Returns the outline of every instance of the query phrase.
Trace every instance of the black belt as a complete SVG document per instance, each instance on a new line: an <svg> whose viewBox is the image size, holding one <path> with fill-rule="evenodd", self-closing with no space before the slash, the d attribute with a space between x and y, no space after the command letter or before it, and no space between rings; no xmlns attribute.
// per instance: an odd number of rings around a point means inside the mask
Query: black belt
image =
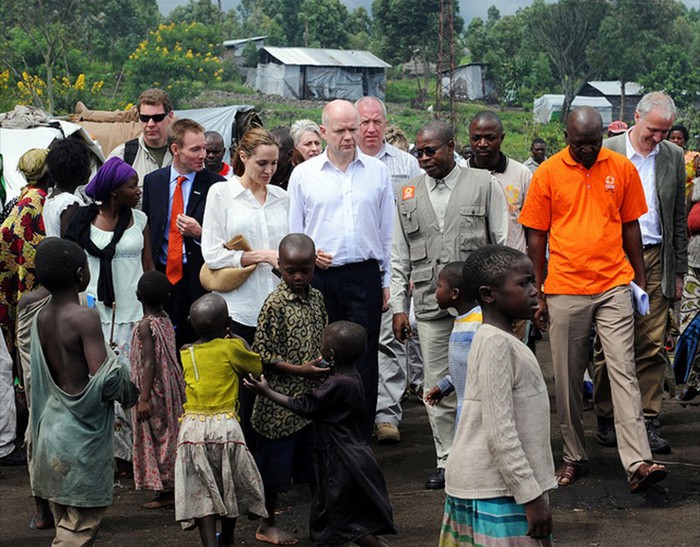
<svg viewBox="0 0 700 547"><path fill-rule="evenodd" d="M645 251L653 248L660 247L661 245L661 243L654 243L656 244L651 244L643 245L643 250L645 250Z"/></svg>

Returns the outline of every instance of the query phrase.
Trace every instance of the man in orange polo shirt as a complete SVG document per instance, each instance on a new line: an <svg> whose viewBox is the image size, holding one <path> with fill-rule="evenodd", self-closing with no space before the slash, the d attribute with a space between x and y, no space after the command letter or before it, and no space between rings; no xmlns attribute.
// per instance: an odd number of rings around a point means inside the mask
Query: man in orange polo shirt
<svg viewBox="0 0 700 547"><path fill-rule="evenodd" d="M527 229L528 253L535 266L540 304L535 320L543 330L551 317L550 340L555 378L556 402L563 442L564 462L556 472L560 486L570 485L585 470L587 459L582 421L582 393L583 374L588 362L590 324L595 323L608 363L620 459L626 471L632 493L642 492L667 476L664 466L653 463L646 432L634 362L634 314L630 282L634 282L643 289L646 285L638 219L647 209L642 185L634 165L624 156L602 148L603 123L599 113L592 108L583 107L573 111L567 120L565 135L568 146L542 164L535 173L519 220ZM543 286L546 247L548 234L550 250L548 274Z"/></svg>

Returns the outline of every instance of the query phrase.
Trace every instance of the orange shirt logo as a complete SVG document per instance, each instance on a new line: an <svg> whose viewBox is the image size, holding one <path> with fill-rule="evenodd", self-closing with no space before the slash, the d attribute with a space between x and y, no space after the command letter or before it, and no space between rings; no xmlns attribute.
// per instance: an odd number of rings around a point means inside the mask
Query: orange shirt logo
<svg viewBox="0 0 700 547"><path fill-rule="evenodd" d="M615 191L615 180L614 176L610 175L606 177L605 182L605 191L614 193Z"/></svg>
<svg viewBox="0 0 700 547"><path fill-rule="evenodd" d="M402 197L403 201L414 198L415 196L415 186L407 186L403 188Z"/></svg>

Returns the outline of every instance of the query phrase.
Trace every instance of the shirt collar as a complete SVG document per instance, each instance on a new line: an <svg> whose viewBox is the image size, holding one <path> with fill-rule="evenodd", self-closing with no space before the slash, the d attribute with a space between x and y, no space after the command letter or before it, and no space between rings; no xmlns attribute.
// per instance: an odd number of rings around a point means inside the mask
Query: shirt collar
<svg viewBox="0 0 700 547"><path fill-rule="evenodd" d="M302 303L308 302L311 291L311 286L309 286L307 293L307 298L304 298L300 295L291 289L283 279L279 284L279 289L282 294L286 300L291 301L298 301Z"/></svg>
<svg viewBox="0 0 700 547"><path fill-rule="evenodd" d="M436 179L432 177L428 176L428 188L430 191L434 190L437 186L439 181L443 181L446 186L451 190L454 190L461 169L459 165L455 163L455 165L448 175L442 179Z"/></svg>
<svg viewBox="0 0 700 547"><path fill-rule="evenodd" d="M354 163L360 163L363 167L365 164L364 158L369 157L362 153L358 146L357 148L356 146L355 157L348 166L349 169ZM327 148L319 155L322 159L322 165L321 169L323 169L327 166L334 169L339 170L331 161L328 156Z"/></svg>
<svg viewBox="0 0 700 547"><path fill-rule="evenodd" d="M381 160L385 156L389 156L393 157L396 156L396 148L392 145L386 142L384 142L379 152L374 157Z"/></svg>
<svg viewBox="0 0 700 547"><path fill-rule="evenodd" d="M625 132L626 154L627 158L631 160L635 155L643 159L655 156L659 151L659 144L657 143L653 150L648 154L644 157L641 153L637 152L632 143L630 137L631 132L635 129L633 127Z"/></svg>
<svg viewBox="0 0 700 547"><path fill-rule="evenodd" d="M499 152L499 160L497 164L494 168L489 170L492 173L504 173L507 167L508 162L508 158L501 152ZM471 157L469 161L469 166L476 169L483 169L476 165L475 158Z"/></svg>
<svg viewBox="0 0 700 547"><path fill-rule="evenodd" d="M170 170L170 179L169 179L171 183L176 182L177 178L181 176L185 176L189 182L193 182L195 175L196 177L196 172L191 172L183 175L178 172L171 163Z"/></svg>

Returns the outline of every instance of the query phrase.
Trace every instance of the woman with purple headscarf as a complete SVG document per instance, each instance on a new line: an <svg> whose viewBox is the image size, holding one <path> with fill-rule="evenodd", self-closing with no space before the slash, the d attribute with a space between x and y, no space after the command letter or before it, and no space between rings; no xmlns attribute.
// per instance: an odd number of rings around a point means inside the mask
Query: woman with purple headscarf
<svg viewBox="0 0 700 547"><path fill-rule="evenodd" d="M143 273L154 269L150 247L150 234L146 214L136 208L141 196L137 172L120 158L112 157L105 162L85 189L85 193L96 202L78 209L67 230L64 237L78 243L86 250L91 277L87 290L88 300L100 313L105 339L109 341L118 353L121 360L128 365L132 328L142 318L142 307L135 294L137 283ZM132 461L132 432L130 421L117 404L115 434L115 456L126 461Z"/></svg>

